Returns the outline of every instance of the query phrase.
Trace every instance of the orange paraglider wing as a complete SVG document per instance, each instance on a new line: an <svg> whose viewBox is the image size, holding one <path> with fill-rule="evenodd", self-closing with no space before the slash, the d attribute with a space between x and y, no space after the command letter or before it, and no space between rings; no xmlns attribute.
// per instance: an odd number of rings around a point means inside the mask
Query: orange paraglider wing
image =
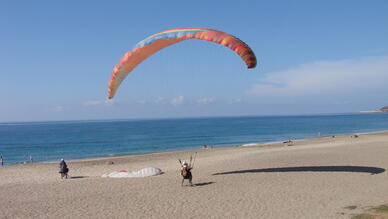
<svg viewBox="0 0 388 219"><path fill-rule="evenodd" d="M177 29L173 29L160 32L150 36L136 44L135 48L125 54L115 66L113 70L109 81L108 96L109 99L113 98L118 88L127 75L139 64L144 60L158 51L173 44L190 39L196 39L208 41L220 44L229 48L239 55L246 64L248 68L254 68L257 63L256 57L250 47L242 41L234 36L224 32L210 29L200 28L181 28Z"/></svg>

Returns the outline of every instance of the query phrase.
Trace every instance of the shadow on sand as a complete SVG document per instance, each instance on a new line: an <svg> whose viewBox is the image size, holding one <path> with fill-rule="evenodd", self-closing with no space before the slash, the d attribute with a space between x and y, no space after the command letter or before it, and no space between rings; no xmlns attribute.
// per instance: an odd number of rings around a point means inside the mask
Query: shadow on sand
<svg viewBox="0 0 388 219"><path fill-rule="evenodd" d="M276 168L254 169L240 170L234 171L215 173L211 175L213 175L239 174L248 173L252 173L275 172L355 172L362 173L379 174L385 172L385 169L376 167L358 166L300 166L296 167L286 167Z"/></svg>
<svg viewBox="0 0 388 219"><path fill-rule="evenodd" d="M88 176L73 176L69 177L69 179L75 179L88 178Z"/></svg>
<svg viewBox="0 0 388 219"><path fill-rule="evenodd" d="M201 183L196 183L192 185L194 186L204 186L216 183L214 182L205 182Z"/></svg>

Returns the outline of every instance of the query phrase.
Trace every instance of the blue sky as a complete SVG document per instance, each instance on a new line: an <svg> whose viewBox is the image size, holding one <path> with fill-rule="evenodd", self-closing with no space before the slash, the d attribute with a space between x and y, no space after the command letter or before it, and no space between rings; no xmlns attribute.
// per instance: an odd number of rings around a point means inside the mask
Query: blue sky
<svg viewBox="0 0 388 219"><path fill-rule="evenodd" d="M215 116L312 114L321 113L342 113L377 108L388 104L388 1L243 1L29 1L4 1L0 2L0 113L0 121L17 121L152 118ZM199 27L215 29L231 33L244 41L254 50L259 62L257 68L248 70L238 56L227 48L217 44L195 40L187 41L172 46L161 51L140 64L122 84L113 101L107 101L107 83L113 67L124 53L131 49L139 41L152 34L167 29L182 27Z"/></svg>

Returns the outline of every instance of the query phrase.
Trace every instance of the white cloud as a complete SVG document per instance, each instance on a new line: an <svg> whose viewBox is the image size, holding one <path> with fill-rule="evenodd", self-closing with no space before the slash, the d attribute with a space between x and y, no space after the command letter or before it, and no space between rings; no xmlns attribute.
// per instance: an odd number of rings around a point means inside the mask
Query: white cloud
<svg viewBox="0 0 388 219"><path fill-rule="evenodd" d="M166 102L164 101L166 101L164 97L158 97L154 99L143 99L135 101L135 103L140 105L151 104L162 104Z"/></svg>
<svg viewBox="0 0 388 219"><path fill-rule="evenodd" d="M163 97L158 97L153 101L155 104L159 104L164 102L165 98Z"/></svg>
<svg viewBox="0 0 388 219"><path fill-rule="evenodd" d="M89 106L104 105L111 105L113 104L113 100L94 100L92 101L88 101L84 103L84 106Z"/></svg>
<svg viewBox="0 0 388 219"><path fill-rule="evenodd" d="M147 104L147 101L145 100L137 100L136 103L142 105Z"/></svg>
<svg viewBox="0 0 388 219"><path fill-rule="evenodd" d="M180 96L176 97L172 99L171 99L170 103L173 105L179 105L184 103L184 97L183 96Z"/></svg>
<svg viewBox="0 0 388 219"><path fill-rule="evenodd" d="M197 100L197 103L200 104L209 104L214 102L215 100L212 98L201 98Z"/></svg>
<svg viewBox="0 0 388 219"><path fill-rule="evenodd" d="M234 99L229 102L229 104L235 104L243 102L242 101L242 100L238 98L239 99Z"/></svg>
<svg viewBox="0 0 388 219"><path fill-rule="evenodd" d="M55 112L63 112L64 111L64 107L62 106L56 106L54 109Z"/></svg>
<svg viewBox="0 0 388 219"><path fill-rule="evenodd" d="M378 90L387 90L388 76L388 57L372 57L356 59L333 61L322 61L305 64L283 71L269 73L248 91L247 94L262 96L277 96L281 97L294 96L304 96L320 94L332 94L345 93L349 94L370 92L371 89Z"/></svg>

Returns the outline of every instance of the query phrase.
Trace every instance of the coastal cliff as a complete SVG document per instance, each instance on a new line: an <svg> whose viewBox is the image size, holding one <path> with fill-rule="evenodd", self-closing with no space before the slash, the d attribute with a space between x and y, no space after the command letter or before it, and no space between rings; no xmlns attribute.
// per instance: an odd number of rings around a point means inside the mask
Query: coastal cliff
<svg viewBox="0 0 388 219"><path fill-rule="evenodd" d="M388 112L388 106L385 106L381 108L380 111L383 112Z"/></svg>
<svg viewBox="0 0 388 219"><path fill-rule="evenodd" d="M374 110L360 111L362 113L388 113L388 106L385 106L379 109Z"/></svg>

